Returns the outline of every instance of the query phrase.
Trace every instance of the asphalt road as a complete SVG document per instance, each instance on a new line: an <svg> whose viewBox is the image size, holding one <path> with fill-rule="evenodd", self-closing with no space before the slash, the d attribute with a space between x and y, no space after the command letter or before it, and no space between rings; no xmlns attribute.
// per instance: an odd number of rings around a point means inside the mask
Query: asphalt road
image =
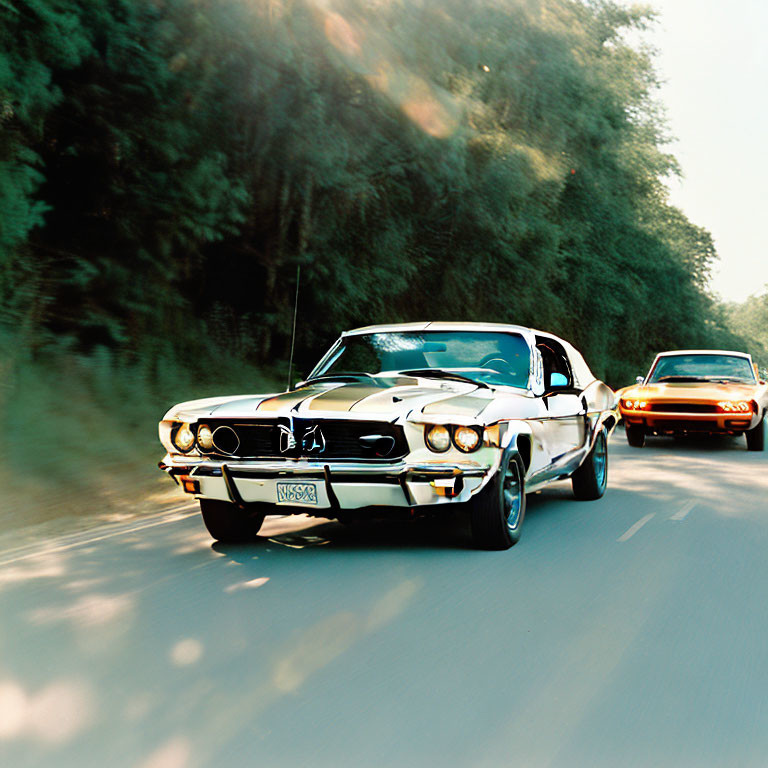
<svg viewBox="0 0 768 768"><path fill-rule="evenodd" d="M302 519L267 521L268 538L252 546L213 546L196 512L180 498L179 511L52 537L0 552L0 766L195 768L202 766L586 766L768 766L768 453L747 453L743 440L681 443L656 438L641 450L629 448L618 431L610 443L609 490L600 502L575 502L565 482L530 498L522 541L508 552L474 552L461 524L371 524L353 528Z"/></svg>

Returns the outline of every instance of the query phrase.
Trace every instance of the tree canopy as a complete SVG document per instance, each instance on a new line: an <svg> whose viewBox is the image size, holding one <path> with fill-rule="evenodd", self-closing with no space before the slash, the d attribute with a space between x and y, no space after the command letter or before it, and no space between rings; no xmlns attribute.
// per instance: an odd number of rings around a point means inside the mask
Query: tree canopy
<svg viewBox="0 0 768 768"><path fill-rule="evenodd" d="M509 321L556 331L580 347L597 374L620 387L658 350L732 342L706 284L716 254L710 236L668 203L665 179L677 171L676 160L662 149L667 139L651 52L628 42L627 32L653 21L651 10L600 0L0 0L0 298L6 330L20 350L34 357L54 346L87 354L103 348L122 358L156 362L169 355L233 353L258 366L278 365L288 357L297 265L301 267L297 345L299 362L305 369L343 328L378 322L433 319Z"/></svg>

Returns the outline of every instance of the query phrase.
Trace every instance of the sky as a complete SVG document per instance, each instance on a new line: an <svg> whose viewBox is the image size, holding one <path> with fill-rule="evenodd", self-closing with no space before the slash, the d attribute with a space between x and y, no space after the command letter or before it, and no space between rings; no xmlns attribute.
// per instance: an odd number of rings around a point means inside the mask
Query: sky
<svg viewBox="0 0 768 768"><path fill-rule="evenodd" d="M768 2L764 0L645 0L660 16L653 29L643 35L643 39L658 49L657 70L664 83L659 95L667 110L671 134L679 140L670 147L682 167L684 178L670 183L670 200L695 223L711 232L721 261L714 271L711 288L726 301L744 301L750 294L768 291L768 73Z"/></svg>

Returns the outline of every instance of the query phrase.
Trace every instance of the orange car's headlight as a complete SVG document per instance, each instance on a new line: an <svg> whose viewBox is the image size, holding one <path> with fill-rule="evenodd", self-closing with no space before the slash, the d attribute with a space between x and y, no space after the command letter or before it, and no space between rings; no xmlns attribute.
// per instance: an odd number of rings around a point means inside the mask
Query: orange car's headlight
<svg viewBox="0 0 768 768"><path fill-rule="evenodd" d="M648 401L644 400L636 399L621 399L621 405L625 408L631 410L650 410L652 403Z"/></svg>
<svg viewBox="0 0 768 768"><path fill-rule="evenodd" d="M721 412L730 413L737 413L742 414L751 413L753 409L753 405L751 401L720 401L716 404Z"/></svg>

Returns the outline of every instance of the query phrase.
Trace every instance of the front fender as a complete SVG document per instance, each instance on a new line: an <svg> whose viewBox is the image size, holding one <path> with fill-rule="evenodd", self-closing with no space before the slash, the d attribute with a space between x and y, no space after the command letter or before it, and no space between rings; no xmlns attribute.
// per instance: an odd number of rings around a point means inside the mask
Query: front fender
<svg viewBox="0 0 768 768"><path fill-rule="evenodd" d="M501 455L508 450L513 449L520 455L523 462L526 473L530 467L533 449L533 433L529 424L524 421L511 421L506 423L506 428L501 436L501 443L502 453L500 454L499 465L500 467Z"/></svg>
<svg viewBox="0 0 768 768"><path fill-rule="evenodd" d="M588 426L588 446L590 450L600 430L605 428L609 437L618 422L618 413L616 409L616 401L615 392L602 382L596 381L584 390L582 398L586 408L585 418Z"/></svg>

